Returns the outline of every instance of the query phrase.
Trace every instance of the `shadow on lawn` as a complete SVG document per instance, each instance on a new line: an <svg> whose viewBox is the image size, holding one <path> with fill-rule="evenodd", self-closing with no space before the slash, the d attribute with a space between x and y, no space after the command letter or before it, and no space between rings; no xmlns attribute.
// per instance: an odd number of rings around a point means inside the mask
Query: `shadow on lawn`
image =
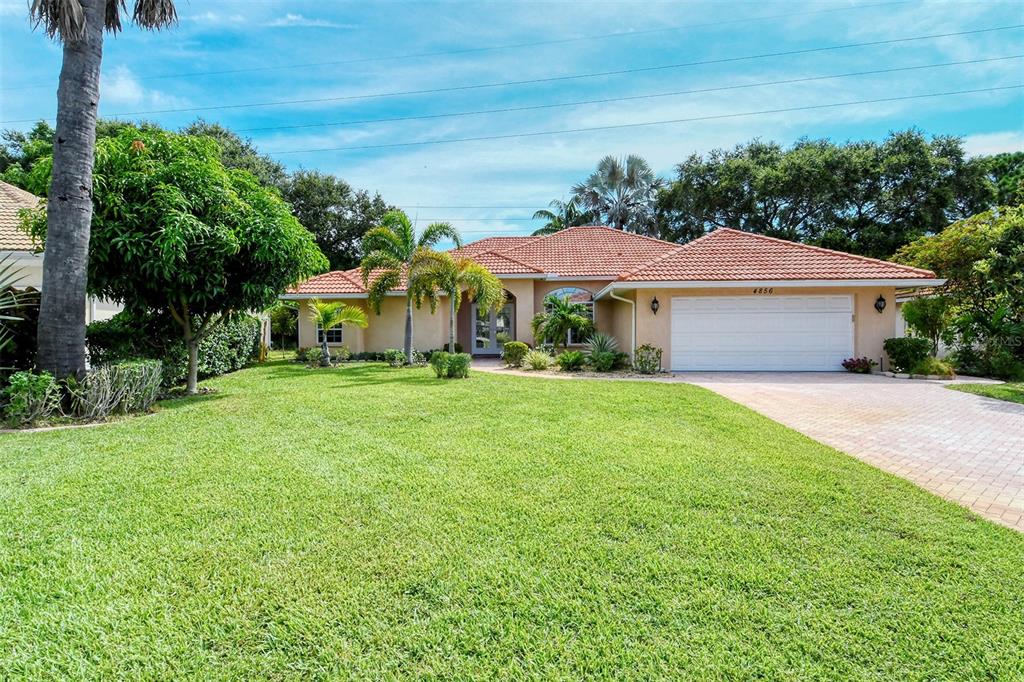
<svg viewBox="0 0 1024 682"><path fill-rule="evenodd" d="M429 373L415 371L422 368L393 368L381 363L350 363L336 367L311 369L300 363L283 361L275 364L266 377L268 381L309 377L325 376L342 380L336 387L342 388L365 385L434 383L436 379Z"/></svg>

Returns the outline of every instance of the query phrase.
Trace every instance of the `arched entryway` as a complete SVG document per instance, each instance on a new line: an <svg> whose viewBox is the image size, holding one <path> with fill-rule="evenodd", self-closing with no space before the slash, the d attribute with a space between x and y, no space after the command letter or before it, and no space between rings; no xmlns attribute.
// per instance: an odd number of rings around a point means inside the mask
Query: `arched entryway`
<svg viewBox="0 0 1024 682"><path fill-rule="evenodd" d="M506 290L506 303L499 311L483 308L479 308L475 302L471 303L470 320L472 327L471 339L472 344L469 350L473 355L499 355L505 343L516 339L515 297Z"/></svg>

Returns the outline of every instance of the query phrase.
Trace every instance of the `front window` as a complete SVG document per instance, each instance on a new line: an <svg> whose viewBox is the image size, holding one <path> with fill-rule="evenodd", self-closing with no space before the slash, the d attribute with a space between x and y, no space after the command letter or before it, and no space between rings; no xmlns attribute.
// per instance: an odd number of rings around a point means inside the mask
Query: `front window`
<svg viewBox="0 0 1024 682"><path fill-rule="evenodd" d="M339 326L326 331L326 339L328 344L339 344L343 343L343 336L342 327ZM317 344L323 344L325 333L318 325L317 330Z"/></svg>
<svg viewBox="0 0 1024 682"><path fill-rule="evenodd" d="M562 299L568 298L570 303L578 304L582 304L585 309L584 316L594 323L594 302L592 293L584 289L577 287L564 287L552 291L547 295ZM586 339L581 337L577 332L570 330L568 334L568 344L582 344Z"/></svg>

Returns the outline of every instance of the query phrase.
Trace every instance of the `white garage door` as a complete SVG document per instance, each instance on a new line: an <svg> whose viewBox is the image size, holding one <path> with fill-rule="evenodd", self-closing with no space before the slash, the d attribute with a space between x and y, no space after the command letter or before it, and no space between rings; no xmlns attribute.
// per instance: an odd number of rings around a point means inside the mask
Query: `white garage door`
<svg viewBox="0 0 1024 682"><path fill-rule="evenodd" d="M671 368L676 371L837 371L842 369L840 361L853 356L853 296L801 296L753 295L732 297L700 296L672 298L671 311Z"/></svg>

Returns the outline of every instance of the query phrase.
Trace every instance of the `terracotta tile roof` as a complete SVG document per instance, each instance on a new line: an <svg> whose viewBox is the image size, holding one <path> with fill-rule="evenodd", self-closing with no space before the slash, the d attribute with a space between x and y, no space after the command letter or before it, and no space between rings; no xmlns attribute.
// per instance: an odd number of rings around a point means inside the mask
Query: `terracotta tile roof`
<svg viewBox="0 0 1024 682"><path fill-rule="evenodd" d="M499 252L504 256L513 258L550 275L578 277L615 278L622 273L645 264L669 251L678 249L679 245L610 228L598 226L586 226L569 228Z"/></svg>
<svg viewBox="0 0 1024 682"><path fill-rule="evenodd" d="M41 199L26 191L5 182L0 181L0 251L29 251L34 250L32 239L19 228L21 219L19 213L22 209L35 208Z"/></svg>
<svg viewBox="0 0 1024 682"><path fill-rule="evenodd" d="M731 229L722 228L682 246L654 261L623 273L618 279L625 281L700 281L803 280L908 279L926 279L936 277L933 272L889 262Z"/></svg>
<svg viewBox="0 0 1024 682"><path fill-rule="evenodd" d="M604 227L588 226L571 228L544 237L492 237L473 242L451 252L455 256L474 258L497 275L527 275L595 278L631 282L688 281L911 279L935 278L932 272L888 262L730 229L717 230L687 244L680 245ZM317 275L289 293L310 294L365 294L359 269Z"/></svg>

